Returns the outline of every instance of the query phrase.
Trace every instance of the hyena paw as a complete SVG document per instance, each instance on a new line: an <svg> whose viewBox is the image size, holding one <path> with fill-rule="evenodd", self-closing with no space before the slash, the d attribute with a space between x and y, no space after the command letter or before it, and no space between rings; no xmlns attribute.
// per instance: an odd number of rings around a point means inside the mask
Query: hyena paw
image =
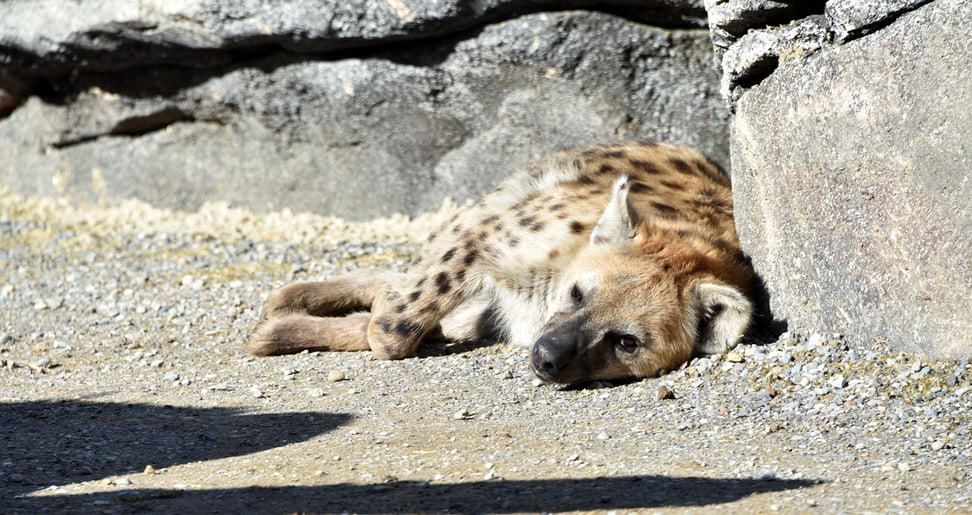
<svg viewBox="0 0 972 515"><path fill-rule="evenodd" d="M368 328L368 344L376 358L389 360L406 358L414 355L418 344L424 333L423 328L419 323L405 318L383 315L372 318Z"/></svg>

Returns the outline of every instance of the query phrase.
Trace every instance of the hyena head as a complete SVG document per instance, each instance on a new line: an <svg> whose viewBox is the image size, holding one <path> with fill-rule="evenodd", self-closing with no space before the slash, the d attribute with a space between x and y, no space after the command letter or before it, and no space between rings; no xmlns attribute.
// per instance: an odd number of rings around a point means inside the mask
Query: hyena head
<svg viewBox="0 0 972 515"><path fill-rule="evenodd" d="M678 367L693 355L721 352L735 345L749 324L753 306L740 289L722 280L718 260L702 254L691 246L676 240L659 242L646 223L640 221L628 202L626 181L618 180L614 195L585 249L581 251L561 277L555 312L543 329L531 352L532 366L540 378L550 382L566 384L653 376Z"/></svg>

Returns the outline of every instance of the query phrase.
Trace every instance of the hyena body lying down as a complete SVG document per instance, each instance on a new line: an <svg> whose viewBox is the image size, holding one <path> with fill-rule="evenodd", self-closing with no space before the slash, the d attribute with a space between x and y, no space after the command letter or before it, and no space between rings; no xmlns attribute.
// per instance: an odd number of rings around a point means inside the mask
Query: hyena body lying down
<svg viewBox="0 0 972 515"><path fill-rule="evenodd" d="M720 352L735 345L749 325L753 308L749 293L753 274L740 250L734 225L729 178L718 166L691 149L667 144L620 143L557 153L510 177L493 193L430 236L419 259L407 273L360 271L320 282L294 283L271 293L263 309L262 320L247 346L250 352L260 356L314 350L371 350L378 359L411 357L423 340L495 339L531 347L531 363L537 375L547 381L566 384L656 375L679 366L694 354Z"/></svg>

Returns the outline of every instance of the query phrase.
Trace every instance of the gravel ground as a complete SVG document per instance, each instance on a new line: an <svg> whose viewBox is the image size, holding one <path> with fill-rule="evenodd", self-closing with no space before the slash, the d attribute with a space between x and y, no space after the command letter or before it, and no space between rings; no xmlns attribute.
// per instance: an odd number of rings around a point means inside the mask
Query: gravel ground
<svg viewBox="0 0 972 515"><path fill-rule="evenodd" d="M0 513L256 512L708 512L720 508L742 513L791 512L972 512L972 369L967 362L937 362L876 346L867 351L828 332L789 333L766 345L743 345L725 356L698 359L667 376L607 388L567 389L540 383L530 372L525 351L501 344L431 346L418 358L394 362L374 361L368 353L313 353L262 359L249 358L241 349L268 290L294 280L316 279L362 266L402 267L414 256L420 236L457 207L414 221L399 218L364 225L291 212L258 216L214 204L192 215L161 211L133 202L117 208L77 208L0 191L0 414L4 452L0 458Z"/></svg>

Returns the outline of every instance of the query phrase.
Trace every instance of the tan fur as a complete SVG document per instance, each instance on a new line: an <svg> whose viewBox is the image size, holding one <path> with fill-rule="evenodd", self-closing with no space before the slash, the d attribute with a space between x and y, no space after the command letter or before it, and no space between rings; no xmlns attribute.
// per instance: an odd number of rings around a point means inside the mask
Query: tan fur
<svg viewBox="0 0 972 515"><path fill-rule="evenodd" d="M740 251L732 216L732 199L729 178L716 165L693 150L669 144L620 143L557 153L508 178L499 189L430 236L420 258L406 274L360 272L320 282L291 284L268 297L260 323L247 348L256 355L284 354L305 350L372 350L377 358L394 359L413 355L421 342L433 336L454 339L496 338L532 347L531 358L536 374L547 381L566 383L650 376L678 367L694 353L720 352L735 345L750 323L752 272Z"/></svg>

